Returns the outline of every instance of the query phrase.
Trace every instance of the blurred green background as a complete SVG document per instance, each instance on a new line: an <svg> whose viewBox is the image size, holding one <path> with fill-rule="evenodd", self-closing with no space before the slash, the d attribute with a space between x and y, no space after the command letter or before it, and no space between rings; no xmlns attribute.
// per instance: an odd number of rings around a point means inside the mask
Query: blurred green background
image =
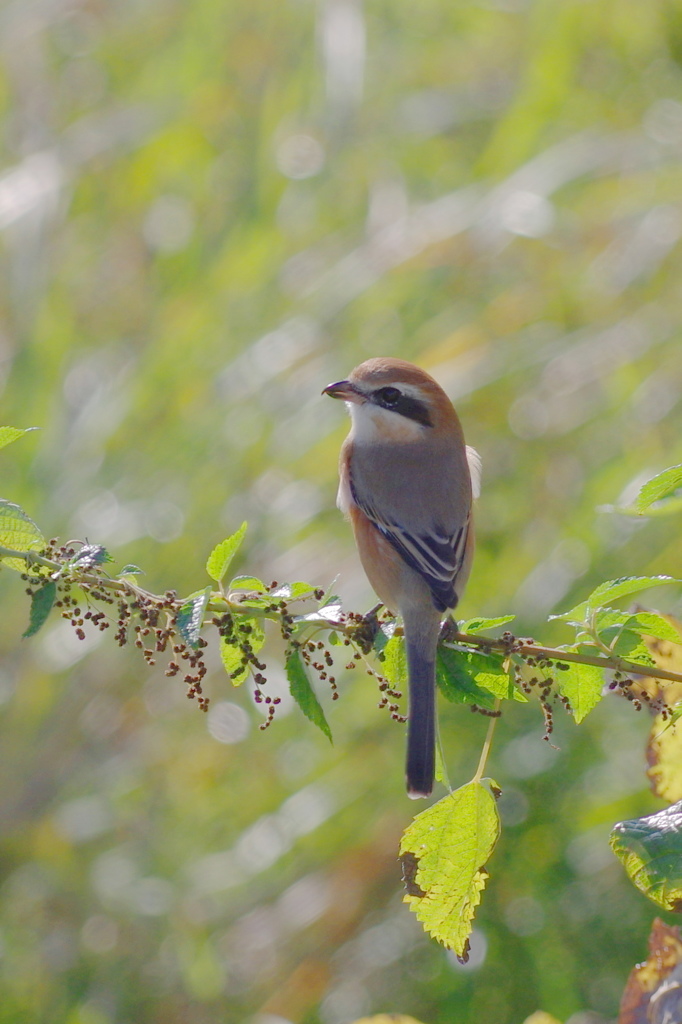
<svg viewBox="0 0 682 1024"><path fill-rule="evenodd" d="M270 579L336 583L347 607L364 611L373 601L335 502L337 451L346 428L343 410L319 392L368 356L389 354L420 362L446 387L485 466L477 559L461 615L518 613L518 632L558 643L569 635L543 621L606 578L638 573L682 574L679 521L627 519L604 508L630 499L647 476L682 459L682 12L676 0L390 0L115 0L13 0L0 9L0 205L2 422L42 428L2 453L2 497L21 503L49 536L86 538L145 568L147 588L188 592L206 584L203 567L208 550L247 518L251 524L238 568ZM642 957L654 908L630 886L606 844L611 823L656 809L644 777L647 718L611 697L580 727L559 719L553 748L542 742L541 712L530 705L505 712L489 770L503 788L504 835L494 856L467 969L426 938L402 901L396 845L415 809L403 792L403 731L378 710L373 680L338 666L342 700L327 706L334 747L288 704L265 734L246 686L233 691L214 654L206 718L184 698L182 686L98 634L80 645L60 619L20 644L29 609L18 575L1 573L0 1024L233 1024L344 1024L365 1013L402 1010L433 1024L517 1024L539 1006L574 1024L612 1021L629 967ZM459 707L442 708L442 733L454 781L472 776L487 722ZM275 637L267 649L273 691L286 691ZM656 599L674 610L676 594L661 591Z"/></svg>

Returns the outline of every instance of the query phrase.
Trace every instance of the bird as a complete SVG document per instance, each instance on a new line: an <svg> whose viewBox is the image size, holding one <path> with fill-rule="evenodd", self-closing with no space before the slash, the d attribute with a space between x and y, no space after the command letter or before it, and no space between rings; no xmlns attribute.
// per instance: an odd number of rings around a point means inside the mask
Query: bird
<svg viewBox="0 0 682 1024"><path fill-rule="evenodd" d="M470 573L474 547L472 499L479 494L480 460L476 451L465 444L460 421L446 393L426 371L401 359L379 357L362 362L344 379L326 386L322 393L345 402L351 418L351 429L340 451L337 505L350 520L364 572L383 605L402 618L408 666L408 709L406 769L406 789L411 798L428 797L433 789L435 762L435 710L436 652L442 618L456 608Z"/></svg>

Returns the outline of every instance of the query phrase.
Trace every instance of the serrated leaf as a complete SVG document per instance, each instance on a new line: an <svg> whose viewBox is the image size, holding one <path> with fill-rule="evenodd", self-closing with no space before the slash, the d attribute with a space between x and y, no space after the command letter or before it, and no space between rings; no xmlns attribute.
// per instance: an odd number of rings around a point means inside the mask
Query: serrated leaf
<svg viewBox="0 0 682 1024"><path fill-rule="evenodd" d="M259 653L265 642L265 633L261 622L255 618L248 618L241 624L240 631L245 642L249 644L254 653Z"/></svg>
<svg viewBox="0 0 682 1024"><path fill-rule="evenodd" d="M265 593L267 590L265 583L257 577L248 575L240 575L233 578L229 585L228 591L241 590L257 593Z"/></svg>
<svg viewBox="0 0 682 1024"><path fill-rule="evenodd" d="M656 613L650 612L639 612L631 615L628 621L628 628L634 628L644 636L650 637L675 643L682 644L682 636L677 628L668 620Z"/></svg>
<svg viewBox="0 0 682 1024"><path fill-rule="evenodd" d="M609 601L660 585L682 582L676 578L665 576L655 576L651 577L625 577L602 583L593 591L587 599L565 612L551 615L548 620L559 620L578 627L586 623L596 609L606 605Z"/></svg>
<svg viewBox="0 0 682 1024"><path fill-rule="evenodd" d="M437 652L436 667L436 679L438 687L448 700L455 703L475 704L490 711L495 708L496 698L511 698L525 703L527 698L514 687L504 666L502 655L465 651L446 646L440 645Z"/></svg>
<svg viewBox="0 0 682 1024"><path fill-rule="evenodd" d="M23 638L28 638L36 634L46 621L53 606L56 597L57 589L56 585L54 581L48 581L33 593L31 604L29 622L29 626L22 635Z"/></svg>
<svg viewBox="0 0 682 1024"><path fill-rule="evenodd" d="M222 663L227 673L231 676L234 685L240 685L246 678L249 666L245 659L243 647L248 644L253 654L257 654L265 643L265 633L259 620L248 618L239 623L234 641L228 641L225 637L221 637L219 650Z"/></svg>
<svg viewBox="0 0 682 1024"><path fill-rule="evenodd" d="M611 627L624 627L626 623L632 616L629 612L619 609L604 607L597 612L594 618L594 626L598 633Z"/></svg>
<svg viewBox="0 0 682 1024"><path fill-rule="evenodd" d="M387 642L383 650L384 656L381 671L393 688L404 690L407 686L408 676L406 648L404 638L394 635Z"/></svg>
<svg viewBox="0 0 682 1024"><path fill-rule="evenodd" d="M82 568L89 568L96 567L114 560L106 549L100 545L83 544L79 550L70 560L70 565L76 565Z"/></svg>
<svg viewBox="0 0 682 1024"><path fill-rule="evenodd" d="M637 888L656 904L664 909L680 912L682 908L682 801L653 814L639 819L625 821L616 825L611 834L611 847L622 862L628 875Z"/></svg>
<svg viewBox="0 0 682 1024"><path fill-rule="evenodd" d="M296 616L296 622L326 622L336 624L341 623L343 616L341 604L330 604L324 606L313 612L300 616Z"/></svg>
<svg viewBox="0 0 682 1024"><path fill-rule="evenodd" d="M137 566L133 564L127 564L116 576L121 577L127 575L139 575L144 574L144 570Z"/></svg>
<svg viewBox="0 0 682 1024"><path fill-rule="evenodd" d="M177 628L186 644L193 648L197 647L206 608L212 595L210 586L187 599L177 614L176 623Z"/></svg>
<svg viewBox="0 0 682 1024"><path fill-rule="evenodd" d="M288 600L296 600L304 598L314 594L316 588L311 584L300 581L288 583L282 585L272 592L272 597Z"/></svg>
<svg viewBox="0 0 682 1024"><path fill-rule="evenodd" d="M23 429L10 426L2 426L0 429L0 449L7 446L26 434L26 433L39 429L35 427L25 428Z"/></svg>
<svg viewBox="0 0 682 1024"><path fill-rule="evenodd" d="M430 935L455 953L462 962L468 958L468 943L474 914L487 878L486 864L499 838L500 826L495 798L489 786L481 782L471 782L439 801L417 816L403 834L400 849L406 876L407 892L404 898Z"/></svg>
<svg viewBox="0 0 682 1024"><path fill-rule="evenodd" d="M639 635L668 641L682 645L682 636L671 620L653 612L641 612L633 613L626 611L605 607L596 614L594 624L596 630L603 642L610 644L619 631L616 627L634 632Z"/></svg>
<svg viewBox="0 0 682 1024"><path fill-rule="evenodd" d="M328 588L326 588L319 606L324 606L331 603L339 603L340 599L335 593L335 588L339 578L337 574L332 581Z"/></svg>
<svg viewBox="0 0 682 1024"><path fill-rule="evenodd" d="M288 652L286 659L286 672L289 683L290 693L305 716L314 724L332 741L332 735L322 708L309 680L305 665L299 650L295 649Z"/></svg>
<svg viewBox="0 0 682 1024"><path fill-rule="evenodd" d="M231 678L234 685L237 686L243 682L247 674L247 667L244 660L244 655L240 646L229 642L223 637L221 637L219 651L222 663L227 673Z"/></svg>
<svg viewBox="0 0 682 1024"><path fill-rule="evenodd" d="M586 603L590 610L600 607L610 601L658 586L682 582L678 579L663 575L658 576L638 577L624 577L611 581L607 581L598 586L589 596Z"/></svg>
<svg viewBox="0 0 682 1024"><path fill-rule="evenodd" d="M268 608L272 602L270 596L245 593L244 595L238 596L237 601L238 604L244 607L261 608Z"/></svg>
<svg viewBox="0 0 682 1024"><path fill-rule="evenodd" d="M548 616L548 621L556 620L565 622L567 624L579 628L585 624L587 619L589 609L588 602L584 601L563 613L552 614Z"/></svg>
<svg viewBox="0 0 682 1024"><path fill-rule="evenodd" d="M16 504L0 499L0 545L16 551L34 551L39 552L45 549L45 539L37 526L29 516ZM27 562L22 559L7 557L0 560L5 565L21 573L27 572Z"/></svg>
<svg viewBox="0 0 682 1024"><path fill-rule="evenodd" d="M648 666L654 666L655 662L650 653L646 644L639 633L629 629L623 629L618 636L612 647L612 651L616 656L631 662Z"/></svg>
<svg viewBox="0 0 682 1024"><path fill-rule="evenodd" d="M601 701L604 685L604 670L596 666L579 664L571 661L559 663L568 667L564 670L554 669L552 671L559 693L568 700L576 723L580 723L595 706ZM575 653L576 648L564 648Z"/></svg>
<svg viewBox="0 0 682 1024"><path fill-rule="evenodd" d="M515 619L516 615L506 615L501 617L493 618L477 617L458 624L458 632L463 633L478 634L497 627L507 624Z"/></svg>
<svg viewBox="0 0 682 1024"><path fill-rule="evenodd" d="M682 486L682 465L676 465L663 471L645 483L640 490L634 502L635 509L638 514L642 514L654 503L673 496Z"/></svg>
<svg viewBox="0 0 682 1024"><path fill-rule="evenodd" d="M221 583L234 556L242 543L247 527L247 523L243 522L239 529L232 535L217 545L212 551L208 558L206 565L206 570L211 579L218 583Z"/></svg>

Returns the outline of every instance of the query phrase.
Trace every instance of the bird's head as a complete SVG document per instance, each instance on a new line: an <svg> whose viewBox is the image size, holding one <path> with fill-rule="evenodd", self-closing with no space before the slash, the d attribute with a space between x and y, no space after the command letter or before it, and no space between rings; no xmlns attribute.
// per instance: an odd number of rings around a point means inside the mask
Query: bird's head
<svg viewBox="0 0 682 1024"><path fill-rule="evenodd" d="M401 360L385 358L375 358L364 362L354 369L347 379L328 385L322 393L346 402L353 424L353 433L356 441L399 441L422 440L459 426L452 406L446 394L429 374L412 364Z"/></svg>

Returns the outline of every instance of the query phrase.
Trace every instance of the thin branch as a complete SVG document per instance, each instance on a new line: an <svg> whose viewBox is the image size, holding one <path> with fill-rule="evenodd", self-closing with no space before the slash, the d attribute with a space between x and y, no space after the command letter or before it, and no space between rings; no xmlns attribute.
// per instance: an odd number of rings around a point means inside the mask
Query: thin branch
<svg viewBox="0 0 682 1024"><path fill-rule="evenodd" d="M570 662L589 665L621 672L627 675L640 675L678 682L682 682L682 674L654 666L631 662L612 655L608 657L592 656L564 650L549 648L517 640L513 647L513 652L527 656L558 662ZM460 643L486 650L494 649L507 653L511 644L505 639L494 639L475 634L452 633L450 637Z"/></svg>
<svg viewBox="0 0 682 1024"><path fill-rule="evenodd" d="M556 662L572 662L620 672L626 675L638 675L682 683L682 674L659 667L628 661L613 655L595 656L564 650L545 647L516 638L492 638L478 634L450 632L447 639L480 650L484 653L493 650ZM17 551L0 545L0 559L12 558L24 561L28 570L33 565L39 565L61 574L75 584L118 592L168 606L168 599L151 593L126 580L112 578L105 575L81 571L77 563L60 562L33 551ZM231 613L256 618L278 618L270 609L241 603L215 593L205 609L210 613ZM348 616L345 621L315 622L318 629L327 628L353 639L366 628L366 617ZM179 609L184 602L178 599L172 604ZM452 646L446 641L445 646Z"/></svg>

